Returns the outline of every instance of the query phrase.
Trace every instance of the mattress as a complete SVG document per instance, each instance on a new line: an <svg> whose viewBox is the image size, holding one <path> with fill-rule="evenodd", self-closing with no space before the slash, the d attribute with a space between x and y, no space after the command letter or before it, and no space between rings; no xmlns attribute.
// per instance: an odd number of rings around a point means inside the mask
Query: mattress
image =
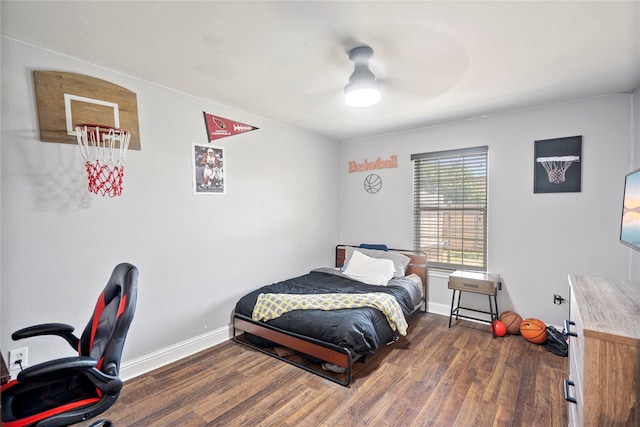
<svg viewBox="0 0 640 427"><path fill-rule="evenodd" d="M317 339L347 348L355 354L366 355L375 353L381 346L392 343L398 339L398 335L390 326L384 314L374 308L366 307L326 311L322 310L299 310L288 312L266 323L281 329ZM312 270L307 274L262 287L243 296L236 305L236 312L251 318L259 293L315 294L338 293L367 293L382 292L394 296L406 317L418 308L422 298L421 285L408 278L397 278L390 280L387 286L369 285L352 279L344 275L338 270L327 268ZM248 334L246 338L256 345L268 347L274 345L270 341Z"/></svg>

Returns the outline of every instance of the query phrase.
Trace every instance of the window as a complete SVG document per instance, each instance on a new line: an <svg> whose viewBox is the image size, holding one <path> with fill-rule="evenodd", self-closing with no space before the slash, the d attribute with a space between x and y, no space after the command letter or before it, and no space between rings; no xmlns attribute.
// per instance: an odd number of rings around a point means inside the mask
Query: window
<svg viewBox="0 0 640 427"><path fill-rule="evenodd" d="M472 148L411 155L414 166L414 249L420 251L426 251L429 264L434 267L450 269L486 270L487 262L487 146Z"/></svg>

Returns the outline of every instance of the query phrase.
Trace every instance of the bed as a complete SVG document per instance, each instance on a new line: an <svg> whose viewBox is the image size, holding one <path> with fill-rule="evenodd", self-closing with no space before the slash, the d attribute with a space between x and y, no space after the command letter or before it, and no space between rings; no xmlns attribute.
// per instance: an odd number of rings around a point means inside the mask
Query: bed
<svg viewBox="0 0 640 427"><path fill-rule="evenodd" d="M237 302L233 320L233 340L345 386L351 382L354 361L364 361L366 356L374 354L382 347L393 343L406 331L406 319L416 311L426 312L427 290L427 265L424 255L408 250L387 249L386 247L363 245L359 247L339 244L335 249L335 268L317 268L304 275L262 287L246 294ZM301 357L290 357L292 353Z"/></svg>

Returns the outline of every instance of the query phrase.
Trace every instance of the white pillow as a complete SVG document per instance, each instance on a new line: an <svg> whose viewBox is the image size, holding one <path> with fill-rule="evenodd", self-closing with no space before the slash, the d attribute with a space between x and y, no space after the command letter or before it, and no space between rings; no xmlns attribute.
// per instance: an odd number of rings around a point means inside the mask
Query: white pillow
<svg viewBox="0 0 640 427"><path fill-rule="evenodd" d="M404 277L407 267L410 262L410 258L407 256L397 252L384 251L361 248L355 248L348 246L345 248L346 261L345 265L347 265L351 257L354 250L356 250L372 258L385 259L391 260L394 264L395 273L393 277Z"/></svg>
<svg viewBox="0 0 640 427"><path fill-rule="evenodd" d="M368 284L385 286L394 275L395 269L393 261L386 259L378 259L367 256L355 249L343 273L351 278Z"/></svg>

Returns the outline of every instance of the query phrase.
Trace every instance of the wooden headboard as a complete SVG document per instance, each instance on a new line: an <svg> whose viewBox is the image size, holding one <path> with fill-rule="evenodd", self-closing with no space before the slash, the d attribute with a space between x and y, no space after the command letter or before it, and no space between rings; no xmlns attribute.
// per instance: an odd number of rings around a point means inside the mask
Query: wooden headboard
<svg viewBox="0 0 640 427"><path fill-rule="evenodd" d="M421 278L424 287L425 309L426 312L426 307L428 284L428 266L426 256L421 252L417 252L412 250L388 249L391 252L401 253L411 259L407 267L406 275L415 274ZM349 245L337 245L335 249L335 267L342 267L345 261L346 251L346 247L358 248L357 246Z"/></svg>

